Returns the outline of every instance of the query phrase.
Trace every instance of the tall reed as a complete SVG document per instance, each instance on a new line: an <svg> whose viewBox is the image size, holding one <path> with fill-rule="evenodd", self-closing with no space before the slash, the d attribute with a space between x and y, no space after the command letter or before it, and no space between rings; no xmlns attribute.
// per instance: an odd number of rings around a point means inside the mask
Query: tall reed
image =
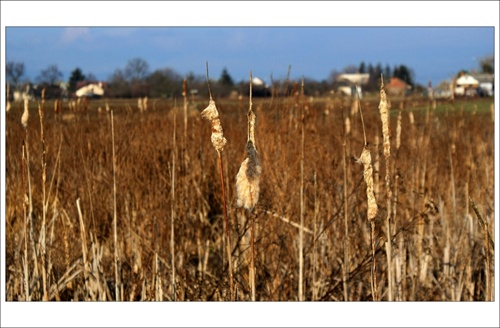
<svg viewBox="0 0 500 328"><path fill-rule="evenodd" d="M252 212L258 201L260 189L259 184L262 170L259 159L257 150L255 144L255 129L256 117L252 108L252 73L250 70L249 108L247 116L248 120L246 154L246 158L242 163L236 177L236 206L247 210L251 219L250 233L251 257L249 273L251 290L251 298L254 302L256 298L255 292L255 252L254 248L255 242L255 216Z"/></svg>
<svg viewBox="0 0 500 328"><path fill-rule="evenodd" d="M303 235L305 210L304 197L304 161L305 129L304 97L304 80L302 77L301 90L301 114L300 118L301 122L300 164L300 219L299 242L299 285L298 289L299 301L303 301L304 299L303 291L304 285L304 242L304 233Z"/></svg>
<svg viewBox="0 0 500 328"><path fill-rule="evenodd" d="M42 156L41 160L42 172L42 223L40 241L41 250L42 270L43 296L44 302L49 300L47 281L47 274L46 251L46 222L47 206L48 206L46 198L46 169L45 146L44 130L43 119L43 114L44 110L39 103L38 109L40 120L40 137L42 145Z"/></svg>
<svg viewBox="0 0 500 328"><path fill-rule="evenodd" d="M220 121L219 116L210 88L210 83L208 71L208 61L206 65L207 79L207 83L210 97L209 104L201 113L202 117L210 121L212 128L211 141L217 153L221 183L223 203L223 210L225 222L225 226L226 246L228 261L230 284L230 292L231 300L235 299L234 289L231 249L229 230L229 222L227 212L226 198L222 159L221 154L227 141L223 134L223 130Z"/></svg>
<svg viewBox="0 0 500 328"><path fill-rule="evenodd" d="M347 184L348 180L347 178L348 174L347 159L347 138L350 131L350 122L348 114L343 121L344 121L343 128L344 126L343 141L343 180L344 186L343 190L344 206L344 237L343 242L344 252L343 275L344 302L349 300L349 290L347 281L349 280L350 261L349 256L349 235L348 218L349 204L348 199ZM342 116L345 116L345 111L346 110L342 109Z"/></svg>
<svg viewBox="0 0 500 328"><path fill-rule="evenodd" d="M378 300L376 272L376 266L375 253L376 249L375 244L375 217L377 216L378 208L373 190L373 168L371 162L371 155L368 149L368 143L367 143L365 127L362 111L360 106L360 115L362 124L364 141L364 146L361 154L357 162L363 165L364 168L363 175L366 186L367 202L368 206L367 213L367 218L371 227L371 237L372 259L371 278L372 296L374 301Z"/></svg>
<svg viewBox="0 0 500 328"><path fill-rule="evenodd" d="M173 129L172 142L173 140L172 162L171 185L171 225L170 227L171 231L170 242L171 264L172 269L171 278L171 295L173 301L175 301L175 243L174 236L175 206L175 182L176 174L175 176L176 168L176 159L177 155L176 153L177 149L176 138L176 115L177 109L175 105L174 108Z"/></svg>
<svg viewBox="0 0 500 328"><path fill-rule="evenodd" d="M386 236L387 240L386 244L387 262L388 296L389 301L393 301L393 279L392 258L391 260L392 252L392 244L391 221L391 204L392 194L390 182L390 142L389 109L390 109L384 87L383 75L381 78L380 97L379 110L382 123L383 143L384 155L386 167L385 177L386 187L387 214L386 221Z"/></svg>
<svg viewBox="0 0 500 328"><path fill-rule="evenodd" d="M111 122L112 144L112 155L113 177L113 230L114 252L114 257L115 279L115 301L122 301L121 294L121 283L120 264L118 250L117 223L117 213L116 190L116 165L115 144L114 125L113 110L111 110Z"/></svg>

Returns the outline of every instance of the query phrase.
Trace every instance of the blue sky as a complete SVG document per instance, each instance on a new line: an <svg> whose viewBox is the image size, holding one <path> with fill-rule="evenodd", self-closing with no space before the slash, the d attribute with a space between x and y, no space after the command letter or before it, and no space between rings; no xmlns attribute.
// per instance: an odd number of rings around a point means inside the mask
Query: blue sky
<svg viewBox="0 0 500 328"><path fill-rule="evenodd" d="M131 58L143 58L149 65L150 71L168 67L183 75L191 72L204 75L205 61L209 62L211 78L217 78L225 66L235 81L247 79L250 70L256 75L268 81L271 74L276 78L284 77L290 64L291 76L297 78L304 77L319 80L328 79L332 70L340 71L348 65L358 65L362 62L386 66L405 65L414 71L416 82L425 84L430 80L435 84L455 74L461 69L477 69L480 58L494 53L494 27L488 27L103 27L6 27L6 61L24 62L27 76L33 80L47 66L56 64L67 81L71 71L78 67L86 74L91 73L101 80L107 80L116 69L123 69Z"/></svg>

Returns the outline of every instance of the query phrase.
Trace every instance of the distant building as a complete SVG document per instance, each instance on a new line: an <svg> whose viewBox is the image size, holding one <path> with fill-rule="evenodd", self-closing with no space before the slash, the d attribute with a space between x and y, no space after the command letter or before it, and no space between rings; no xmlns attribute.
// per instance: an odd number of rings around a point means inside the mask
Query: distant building
<svg viewBox="0 0 500 328"><path fill-rule="evenodd" d="M389 83L385 85L385 88L388 94L389 95L398 96L402 96L406 95L409 90L411 90L411 86L397 77L391 77Z"/></svg>
<svg viewBox="0 0 500 328"><path fill-rule="evenodd" d="M455 84L455 88L454 92L456 96L476 96L477 94L476 90L479 86L479 81L469 74L464 74L462 75L456 79Z"/></svg>
<svg viewBox="0 0 500 328"><path fill-rule="evenodd" d="M471 74L478 82L477 93L481 96L493 96L494 94L494 75L492 74L480 73L473 73Z"/></svg>
<svg viewBox="0 0 500 328"><path fill-rule="evenodd" d="M335 91L348 96L354 96L359 95L359 98L362 98L362 86L367 84L369 80L370 75L367 73L348 73L344 74L340 74L337 78L335 82Z"/></svg>
<svg viewBox="0 0 500 328"><path fill-rule="evenodd" d="M101 97L105 94L105 90L106 84L101 82L100 82L95 83L78 84L75 94L77 97L81 97L85 96L90 98Z"/></svg>

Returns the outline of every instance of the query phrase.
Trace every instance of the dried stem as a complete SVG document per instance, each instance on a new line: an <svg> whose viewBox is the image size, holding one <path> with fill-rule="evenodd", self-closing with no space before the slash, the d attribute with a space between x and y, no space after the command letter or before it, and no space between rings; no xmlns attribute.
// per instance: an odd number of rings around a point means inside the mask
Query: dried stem
<svg viewBox="0 0 500 328"><path fill-rule="evenodd" d="M344 195L344 241L343 239L344 247L343 284L344 294L344 300L347 301L349 300L349 291L347 282L349 279L349 271L350 267L349 252L349 241L348 218L348 211L349 205L348 201L347 184L347 174L348 176L347 167L347 136L348 132L345 124L344 126L343 151L343 161ZM345 112L343 109L342 113L343 117Z"/></svg>
<svg viewBox="0 0 500 328"><path fill-rule="evenodd" d="M365 128L364 124L362 111L360 105L360 114L362 122L363 131L365 143L362 153L357 162L363 164L364 168L363 177L364 175L364 180L367 186L366 190L368 202L367 218L371 226L371 235L372 257L371 281L372 291L372 296L374 301L378 301L377 289L376 272L375 249L375 222L374 220L377 214L378 209L373 191L373 168L371 162L371 156L370 152L367 147Z"/></svg>
<svg viewBox="0 0 500 328"><path fill-rule="evenodd" d="M172 271L171 276L171 294L172 301L175 301L175 248L174 231L175 209L175 179L177 150L176 139L176 106L174 106L173 130L173 134L172 138L173 142L172 163L171 186L171 230L170 243L171 263L171 267Z"/></svg>
<svg viewBox="0 0 500 328"><path fill-rule="evenodd" d="M304 301L303 288L304 254L303 255L304 249L303 241L304 235L303 233L304 221L304 161L305 127L305 120L303 99L304 93L304 80L302 77L301 92L302 99L301 104L301 140L300 175L300 225L301 229L299 231L299 282L298 291L299 301Z"/></svg>
<svg viewBox="0 0 500 328"><path fill-rule="evenodd" d="M386 173L385 177L386 187L387 211L386 224L386 234L387 240L386 249L387 261L388 297L389 302L393 300L393 278L392 272L393 272L391 255L392 253L392 244L391 221L391 211L392 207L391 205L392 193L390 183L390 154L389 111L389 107L383 83L383 75L380 90L380 98L379 109L382 123L383 141L384 153L386 168Z"/></svg>
<svg viewBox="0 0 500 328"><path fill-rule="evenodd" d="M48 301L49 299L47 283L47 274L46 251L46 214L47 210L46 195L46 171L45 148L44 130L43 123L43 110L39 103L38 109L40 120L40 125L42 149L42 214L42 223L40 241L41 250L42 270L43 299L43 301Z"/></svg>
<svg viewBox="0 0 500 328"><path fill-rule="evenodd" d="M206 65L207 82L210 99L209 104L205 110L201 112L202 117L211 121L212 129L211 141L217 152L219 168L221 183L223 203L224 220L225 224L226 249L227 253L229 270L230 290L231 300L235 300L232 262L231 247L229 229L229 222L227 212L226 196L223 170L223 166L221 154L227 141L224 136L217 109L214 101L213 100L210 88L210 83L208 69L208 61Z"/></svg>
<svg viewBox="0 0 500 328"><path fill-rule="evenodd" d="M113 225L114 247L114 253L115 275L115 301L121 301L120 289L121 287L121 280L119 272L119 258L118 251L117 228L117 215L116 192L116 165L115 146L114 127L113 112L111 109L111 123L112 143L112 147L113 179Z"/></svg>
<svg viewBox="0 0 500 328"><path fill-rule="evenodd" d="M22 154L22 181L24 190L23 197L24 224L24 268L23 272L24 272L23 284L25 296L24 300L29 302L30 298L29 285L29 280L28 243L28 230L29 218L27 214L27 208L29 204L29 199L27 187L26 182L26 166L25 147L25 142L23 139Z"/></svg>

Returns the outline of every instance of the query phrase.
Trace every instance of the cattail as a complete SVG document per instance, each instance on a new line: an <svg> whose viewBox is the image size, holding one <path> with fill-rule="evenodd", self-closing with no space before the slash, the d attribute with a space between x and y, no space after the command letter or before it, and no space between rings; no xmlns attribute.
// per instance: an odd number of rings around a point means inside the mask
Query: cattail
<svg viewBox="0 0 500 328"><path fill-rule="evenodd" d="M225 224L226 247L229 270L230 290L231 298L234 302L235 296L234 283L232 266L231 245L229 230L229 221L227 213L226 199L222 160L221 153L227 141L224 136L217 109L211 93L208 71L208 61L206 65L207 73L207 83L210 97L209 104L201 113L202 117L211 121L212 128L211 141L217 152L221 182L223 203L223 208Z"/></svg>
<svg viewBox="0 0 500 328"><path fill-rule="evenodd" d="M351 127L351 123L349 117L350 116L346 116L345 121L345 134L348 135L350 134Z"/></svg>
<svg viewBox="0 0 500 328"><path fill-rule="evenodd" d="M142 112L144 108L143 107L143 103L142 98L138 98L138 108L140 112Z"/></svg>
<svg viewBox="0 0 500 328"><path fill-rule="evenodd" d="M392 249L390 239L391 241L391 204L392 192L390 186L390 146L389 111L389 106L383 82L383 75L382 78L382 82L380 90L380 100L379 107L382 123L384 154L386 166L386 174L385 179L386 183L387 205L386 230L387 238L386 248L388 271L387 275L389 288L388 293L388 300L392 301L392 297L393 293L392 288L392 268L391 259Z"/></svg>
<svg viewBox="0 0 500 328"><path fill-rule="evenodd" d="M396 132L396 150L399 150L401 143L401 136L402 126L401 128L402 120L402 112L400 109L398 116Z"/></svg>
<svg viewBox="0 0 500 328"><path fill-rule="evenodd" d="M22 124L25 129L27 128L29 115L28 106L29 102L27 97L25 97L24 100L24 112L22 116L21 121Z"/></svg>
<svg viewBox="0 0 500 328"><path fill-rule="evenodd" d="M410 124L413 125L414 123L414 116L412 111L409 111L408 115L409 117Z"/></svg>
<svg viewBox="0 0 500 328"><path fill-rule="evenodd" d="M379 109L382 122L383 141L384 151L384 156L389 158L390 154L390 138L389 133L390 135L389 128L389 107L387 99L385 90L383 88L383 81L380 91L380 98Z"/></svg>
<svg viewBox="0 0 500 328"><path fill-rule="evenodd" d="M216 149L218 153L222 152L224 147L227 142L223 134L223 130L221 125L218 112L214 101L211 99L208 106L201 112L202 117L211 121L212 125L212 130L211 141L213 145Z"/></svg>
<svg viewBox="0 0 500 328"><path fill-rule="evenodd" d="M6 98L6 112L9 112L10 110L11 105L9 100L10 92L10 83L7 83Z"/></svg>
<svg viewBox="0 0 500 328"><path fill-rule="evenodd" d="M354 115L358 113L359 109L359 100L358 98L354 98L351 103L351 115ZM353 97L355 96L353 95L352 95Z"/></svg>
<svg viewBox="0 0 500 328"><path fill-rule="evenodd" d="M259 189L260 176L262 169L259 162L258 153L252 141L247 141L247 156L241 165L238 173L236 177L236 206L240 208L242 207L250 211L253 209L258 201L259 197L260 187Z"/></svg>
<svg viewBox="0 0 500 328"><path fill-rule="evenodd" d="M369 150L365 146L357 162L363 164L364 168L363 177L364 175L364 180L367 186L366 190L368 201L368 220L371 221L376 217L378 209L373 190L373 168L371 162L371 155Z"/></svg>
<svg viewBox="0 0 500 328"><path fill-rule="evenodd" d="M251 77L250 79L250 102L248 116L248 136L246 150L247 155L245 160L241 164L239 171L236 177L236 205L239 209L242 207L250 211L254 208L258 201L260 188L259 189L260 176L262 169L259 162L258 153L255 144L255 127L256 117L252 109L252 96L251 92L252 90Z"/></svg>

